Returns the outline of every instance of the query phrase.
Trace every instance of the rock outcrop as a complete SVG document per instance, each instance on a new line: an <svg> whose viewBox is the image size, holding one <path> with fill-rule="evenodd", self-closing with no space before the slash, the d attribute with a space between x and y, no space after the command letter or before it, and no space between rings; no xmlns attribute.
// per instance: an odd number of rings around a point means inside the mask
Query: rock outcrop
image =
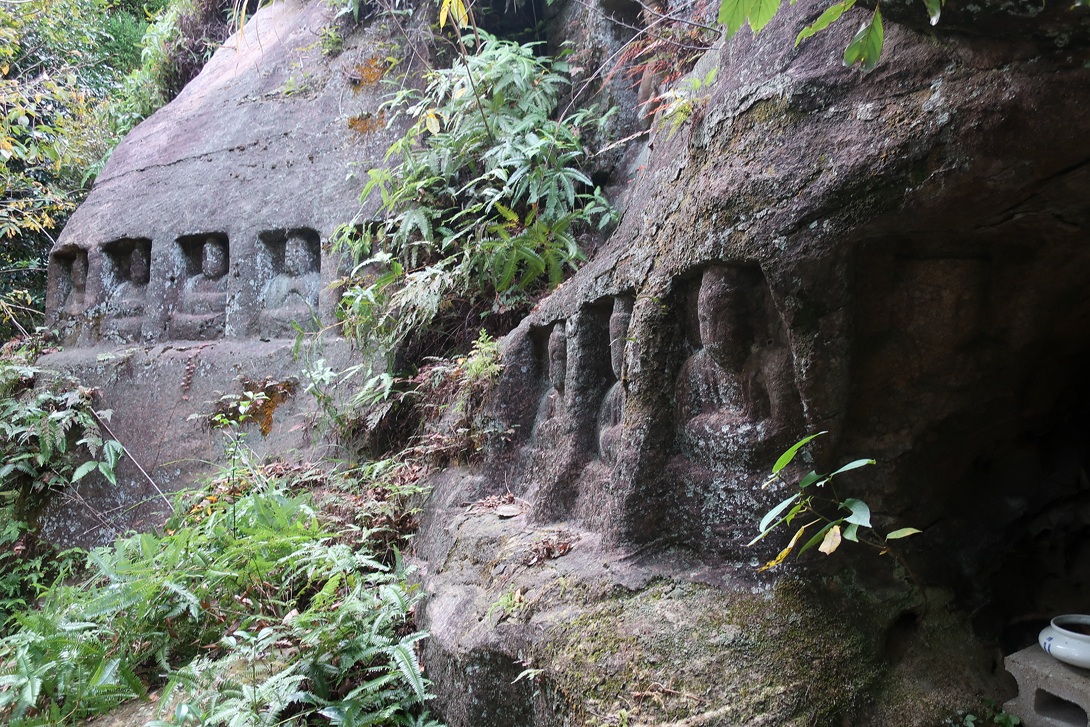
<svg viewBox="0 0 1090 727"><path fill-rule="evenodd" d="M613 187L623 189L624 217L604 248L503 340L505 369L479 417L494 436L478 465L438 473L415 549L425 595L420 625L432 633L422 657L449 725L674 724L935 724L983 696L1005 696L999 653L1023 646L1039 619L1084 604L1090 584L1090 480L1087 476L1085 362L1090 351L1090 253L1085 244L1090 165L1087 11L1019 2L984 8L948 1L934 30L921 9L898 0L888 5L884 61L869 75L841 65L843 47L868 10L859 5L831 29L794 46L795 36L825 8L814 0L798 0L755 37L746 30L718 44L697 66L700 79L713 67L718 81L689 104L687 120L655 126L648 144L615 151ZM323 59L317 40L329 10L288 2L266 6L177 100L136 129L119 149L51 253L49 311L71 349L44 359L102 389L119 434L163 490L182 485L205 466L171 462L215 459L216 442L190 415L206 413L223 389L266 384L302 387L305 371L291 356L293 331L332 324L343 263L326 243L356 209L361 173L380 162L394 131L382 131L376 70L394 36L377 21L353 31L337 59ZM827 470L862 456L880 464L844 475L840 495L864 498L880 531L911 525L924 531L902 547L909 573L874 553L811 554L779 571L755 571L785 543L771 538L750 549L758 517L787 492L783 485L762 486L777 455L806 434L821 432L801 466ZM87 544L149 516L147 479L128 470L123 488L87 487L80 496L117 522L76 524L82 503L61 504L49 516L55 539ZM310 406L296 394L275 412L263 451L315 456L321 443L306 436ZM557 10L554 20L584 46L607 36L610 20L638 17L634 4L605 2ZM322 356L335 367L352 353L332 335ZM406 67L419 51L400 45ZM635 96L614 83L612 98Z"/></svg>
<svg viewBox="0 0 1090 727"><path fill-rule="evenodd" d="M650 155L629 191L625 216L603 251L539 307L505 342L506 367L487 413L493 429L512 433L475 473L442 476L421 543L427 569L429 657L453 724L561 724L555 703L530 702L525 681L522 712L503 713L480 683L490 668L495 683L532 666L542 685L539 700L559 689L577 702L591 697L598 718L640 724L934 723L983 693L1003 692L1002 669L982 644L1025 645L1042 616L1079 608L1088 578L1084 364L1090 343L1085 201L1090 190L1085 10L980 9L948 3L935 30L887 21L884 61L868 76L841 65L841 52L866 9L795 48L794 37L824 9L804 1L782 11L758 37L742 31L701 62L718 70L718 82L675 134L665 127L652 134ZM889 561L803 560L778 580L753 573L784 541L747 548L761 514L785 496L785 489L761 489L778 454L805 435L821 431L809 465L824 471L863 456L880 464L846 475L839 495L866 499L880 531L913 525L925 531L902 545L919 581L931 588L929 608L906 580L900 592L878 575ZM800 571L813 587L788 611L825 614L802 629L816 643L765 655L743 639L716 649L707 677L699 673L711 641L725 625L767 645L738 594L757 594L754 608L778 613ZM870 679L838 671L836 707L824 711L821 660L797 683L790 660L822 650L838 664L868 662ZM508 494L525 502L524 515L503 522L469 504ZM574 544L554 560L524 556L558 533ZM681 594L687 620L708 630L685 631L664 592ZM716 585L718 621L705 619L704 583ZM948 611L975 614L971 624L938 626ZM601 646L604 632L640 647ZM850 641L853 622L876 640ZM668 641L672 663L656 658ZM899 5L886 18L908 17Z"/></svg>
<svg viewBox="0 0 1090 727"><path fill-rule="evenodd" d="M148 526L165 504L157 492L188 486L214 462L223 462L222 436L209 427L208 418L223 395L273 386L284 393L260 437L255 425L249 442L259 453L318 459L326 450L313 397L305 393L307 368L346 367L354 355L332 327L341 293L337 283L352 267L329 243L339 226L351 222L359 209L360 177L382 160L398 129L387 129L380 105L386 93L382 78L414 68L420 59L380 22L337 28L331 9L319 2L286 1L264 6L213 58L177 98L134 129L115 150L89 196L72 217L51 253L47 309L68 350L43 357L40 364L77 374L85 384L101 389L100 407L114 410L113 430L149 476L126 458L119 468L120 487L89 477L46 514L45 534L56 542L86 545L105 541L133 526ZM321 342L300 359L294 346L297 331L325 330ZM331 28L344 33L343 48L334 58L322 54L321 31ZM359 214L374 214L375 201ZM395 68L388 58L405 57Z"/></svg>

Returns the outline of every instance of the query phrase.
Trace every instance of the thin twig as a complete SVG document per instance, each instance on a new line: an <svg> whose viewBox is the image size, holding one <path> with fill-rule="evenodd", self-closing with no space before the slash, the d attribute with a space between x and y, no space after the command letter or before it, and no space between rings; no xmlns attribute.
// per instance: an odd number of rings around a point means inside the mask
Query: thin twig
<svg viewBox="0 0 1090 727"><path fill-rule="evenodd" d="M94 417L113 439L121 445L123 451L130 459L163 499L169 508L173 506L169 499L131 453L119 439L102 418L92 409L91 412Z"/></svg>
<svg viewBox="0 0 1090 727"><path fill-rule="evenodd" d="M460 48L467 71L467 76L475 97L477 106L482 118L486 132L492 145L495 145L495 138L489 124L473 77L473 73L468 60L468 54L460 33L456 28L455 30ZM476 24L473 18L471 7L467 6L467 12L469 16L476 41L476 50L478 54L481 49L481 43ZM454 25L458 24L457 18Z"/></svg>
<svg viewBox="0 0 1090 727"><path fill-rule="evenodd" d="M640 0L637 0L643 9L650 14L656 17L682 23L718 34L721 30L717 27L708 26L676 16L660 13Z"/></svg>
<svg viewBox="0 0 1090 727"><path fill-rule="evenodd" d="M11 310L11 304L1 298L0 299L0 304L4 309L5 314L7 318L21 333L25 337L29 337L29 334L26 330L16 319Z"/></svg>
<svg viewBox="0 0 1090 727"><path fill-rule="evenodd" d="M19 267L0 270L0 274L9 274L23 272L42 272L47 271L47 268L37 267ZM6 0L0 0L0 2L4 2Z"/></svg>

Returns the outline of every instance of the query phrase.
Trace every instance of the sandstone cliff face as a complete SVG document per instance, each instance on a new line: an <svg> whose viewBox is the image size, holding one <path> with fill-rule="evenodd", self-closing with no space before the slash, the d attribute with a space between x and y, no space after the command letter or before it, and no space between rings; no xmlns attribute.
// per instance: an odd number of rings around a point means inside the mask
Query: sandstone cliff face
<svg viewBox="0 0 1090 727"><path fill-rule="evenodd" d="M925 532L903 546L920 579L957 595L951 606L974 612L977 632L1009 649L1025 645L1040 617L1084 603L1087 572L1084 365L1090 334L1085 238L1088 183L1086 17L1078 11L1007 8L1002 12L949 4L934 32L887 21L885 61L869 76L841 66L842 49L865 11L795 49L793 38L823 7L799 2L757 37L741 32L703 61L718 69L718 83L677 134L653 133L649 158L629 190L625 216L604 251L541 305L507 340L506 367L488 414L511 441L498 443L480 475L440 478L434 514L420 539L427 549L431 656L458 708L455 725L479 722L495 706L450 666L528 658L577 699L602 687L598 673L572 678L570 653L551 647L558 633L596 644L595 609L643 599L663 567L676 581L717 583L728 593L772 587L752 569L769 551L746 548L760 515L785 494L760 488L778 454L805 434L823 431L813 466L826 470L861 456L880 460L845 481L847 493L867 500L881 529L914 525ZM784 655L705 692L699 666L710 633L677 637L686 660L656 667L653 647L635 648L599 708L614 715L650 684L689 684L700 699L638 710L647 723L690 717L693 724L806 723L841 717L858 724L928 724L983 687L970 675L1002 671L950 658L946 686L921 695L918 640L891 656L888 647L922 610L875 583L868 633L888 634L888 644L861 644L852 659L872 660L887 676L849 686L829 713L796 692ZM624 575L560 557L553 577L595 593L557 599L554 584L517 555L521 542L563 537L630 570ZM525 514L505 524L463 505L507 490L526 502ZM530 607L497 628L484 627L485 613L517 591ZM506 717L504 724L554 724L550 709ZM817 641L834 650L848 646L836 617ZM724 595L720 615L746 632L747 620ZM968 630L954 631L951 653L974 651ZM740 646L718 650L721 669L751 652ZM926 708L908 716L891 708L908 694ZM745 690L745 678L780 689L775 699ZM466 543L483 541L495 549L492 558L473 559ZM815 610L841 598L835 587L807 602ZM636 617L608 628L640 634ZM771 611L782 603L775 588L764 596ZM867 693L880 695L875 709L864 707ZM873 575L881 563L854 564ZM898 5L886 17L908 18Z"/></svg>
<svg viewBox="0 0 1090 727"><path fill-rule="evenodd" d="M385 97L384 76L408 71L421 61L380 22L345 29L344 49L334 57L323 56L319 31L333 23L333 11L321 3L290 0L267 5L224 45L175 100L142 123L118 146L89 196L73 216L51 253L47 310L68 350L42 358L42 366L69 371L103 392L98 406L115 410L112 429L151 476L146 478L127 458L119 468L120 488L90 478L46 515L45 535L60 543L98 544L131 527L148 527L164 504L154 487L167 491L187 486L213 463L223 461L223 437L209 428L208 417L222 395L275 383L288 393L263 436L251 427L250 442L260 453L315 460L327 452L304 371L311 363L343 370L353 359L348 345L332 333L303 360L292 352L297 328L314 332L333 323L341 289L335 284L351 267L329 244L331 235L359 211L360 176L379 165L399 129L387 130L378 106ZM389 68L386 59L403 54L402 68Z"/></svg>
<svg viewBox="0 0 1090 727"><path fill-rule="evenodd" d="M885 61L868 76L840 65L843 47L865 9L796 48L793 39L824 7L798 0L755 38L745 30L708 53L697 73L716 67L718 81L678 131L654 130L646 147L627 150L639 173L613 172L626 212L605 248L504 340L504 371L482 415L497 436L480 466L437 474L417 546L429 639L424 660L450 725L552 725L629 719L631 724L932 724L984 694L1002 696L1001 669L975 633L1008 650L1022 644L1038 617L1078 608L1089 582L1084 370L1090 332L1086 235L1090 156L1086 11L1008 3L998 9L948 3L934 31L913 4L888 4ZM391 39L376 23L358 31L339 58L327 61L313 44L327 10L288 2L271 5L184 93L127 138L52 252L48 308L72 348L45 360L103 388L119 434L165 485L180 484L204 466L162 463L215 456L215 439L188 419L236 378L300 380L302 368L290 357L290 323L331 322L341 261L325 245L334 227L355 212L361 170L380 162L391 136L351 132L347 120L375 114L381 91L357 86L355 71ZM910 525L925 530L903 548L929 600L873 554L804 560L782 576L754 570L782 541L747 549L760 515L785 492L761 486L778 454L807 433L822 431L808 466L826 470L856 457L875 457L880 464L844 478L845 493L866 499L881 530ZM301 433L308 406L298 397L285 404L264 451L318 453ZM122 494L102 486L85 495L101 513L126 505L147 486L131 471ZM606 36L599 17L572 34L588 43ZM492 494L520 503L521 515L499 518ZM330 340L326 356L347 363L347 347ZM60 524L81 510L73 504L50 518Z"/></svg>

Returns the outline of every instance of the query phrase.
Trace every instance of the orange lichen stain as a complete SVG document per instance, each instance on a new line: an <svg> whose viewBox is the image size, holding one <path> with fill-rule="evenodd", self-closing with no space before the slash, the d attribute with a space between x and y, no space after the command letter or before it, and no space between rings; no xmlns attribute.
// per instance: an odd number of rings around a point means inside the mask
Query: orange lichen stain
<svg viewBox="0 0 1090 727"><path fill-rule="evenodd" d="M258 424L263 437L271 432L273 421L273 412L294 393L298 383L294 380L278 381L268 377L260 382L243 376L241 380L244 392L256 395L244 413L240 410L238 398L232 397L221 400L217 406L211 418L214 423L218 416L230 421L241 423L252 421ZM212 426L223 426L215 423Z"/></svg>
<svg viewBox="0 0 1090 727"><path fill-rule="evenodd" d="M348 126L355 131L364 135L372 133L385 127L386 123L386 115L384 110L376 115L368 112L349 118L347 122Z"/></svg>
<svg viewBox="0 0 1090 727"><path fill-rule="evenodd" d="M264 394L264 398L256 402L250 409L248 413L251 418L258 423L262 436L267 436L271 431L273 420L273 413L277 407L284 403L294 392L296 385L295 381L275 381L267 377L264 381L258 382L248 379L242 380L244 391Z"/></svg>
<svg viewBox="0 0 1090 727"><path fill-rule="evenodd" d="M364 88L375 85L385 74L387 70L387 60L377 55L369 58L362 62L349 67L345 72L353 89L357 93Z"/></svg>

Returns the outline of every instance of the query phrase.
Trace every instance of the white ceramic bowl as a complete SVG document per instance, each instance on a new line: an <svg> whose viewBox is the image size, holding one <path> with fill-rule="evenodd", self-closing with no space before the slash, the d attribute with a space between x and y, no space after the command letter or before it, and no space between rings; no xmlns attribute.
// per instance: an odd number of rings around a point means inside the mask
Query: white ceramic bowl
<svg viewBox="0 0 1090 727"><path fill-rule="evenodd" d="M1041 648L1055 658L1065 663L1084 668L1090 668L1090 636L1070 629L1074 625L1084 626L1090 632L1090 615L1081 615L1075 614L1058 616L1052 619L1051 624L1040 632L1039 641Z"/></svg>

